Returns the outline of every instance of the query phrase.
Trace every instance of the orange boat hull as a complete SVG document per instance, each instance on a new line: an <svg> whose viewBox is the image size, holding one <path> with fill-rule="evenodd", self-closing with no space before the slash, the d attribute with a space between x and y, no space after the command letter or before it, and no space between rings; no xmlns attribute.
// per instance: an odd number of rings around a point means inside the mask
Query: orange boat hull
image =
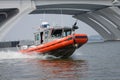
<svg viewBox="0 0 120 80"><path fill-rule="evenodd" d="M45 53L59 57L59 56L64 57L70 57L68 56L72 55L76 48L80 47L81 46L87 42L88 40L87 35L85 34L73 34L75 35L70 35L62 38L60 39L55 40L44 44L39 45L33 48L23 49L25 50L20 50L21 53L32 54L35 52L39 54L45 54Z"/></svg>

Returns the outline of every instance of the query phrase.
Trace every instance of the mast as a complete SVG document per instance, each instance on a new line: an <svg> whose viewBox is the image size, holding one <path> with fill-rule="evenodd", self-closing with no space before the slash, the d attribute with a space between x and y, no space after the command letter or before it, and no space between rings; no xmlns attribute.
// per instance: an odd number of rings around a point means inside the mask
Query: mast
<svg viewBox="0 0 120 80"><path fill-rule="evenodd" d="M63 24L63 19L62 14L63 16L62 12L63 14L62 9L63 8L60 9L61 13L61 20L62 32L62 38L64 34L64 28L62 24Z"/></svg>

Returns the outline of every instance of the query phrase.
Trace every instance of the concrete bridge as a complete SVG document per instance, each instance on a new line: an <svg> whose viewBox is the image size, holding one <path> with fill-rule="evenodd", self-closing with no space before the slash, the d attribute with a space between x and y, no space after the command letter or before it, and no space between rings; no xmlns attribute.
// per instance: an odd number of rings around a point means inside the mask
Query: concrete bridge
<svg viewBox="0 0 120 80"><path fill-rule="evenodd" d="M61 14L62 11L62 14L71 15L75 18L79 20L84 22L94 29L106 40L120 40L120 4L119 0L72 0L74 1L70 0L1 0L0 3L0 40L4 37L7 32L11 29L13 24L21 18L26 15L31 14L44 14L42 13L51 14Z"/></svg>

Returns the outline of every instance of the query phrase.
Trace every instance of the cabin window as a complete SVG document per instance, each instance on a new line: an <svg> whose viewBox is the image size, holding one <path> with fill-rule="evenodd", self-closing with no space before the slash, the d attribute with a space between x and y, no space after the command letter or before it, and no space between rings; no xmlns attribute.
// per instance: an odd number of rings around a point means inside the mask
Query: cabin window
<svg viewBox="0 0 120 80"><path fill-rule="evenodd" d="M53 30L52 33L52 37L59 37L71 35L71 29L61 30L63 29L59 29L57 30Z"/></svg>
<svg viewBox="0 0 120 80"><path fill-rule="evenodd" d="M71 35L71 30L65 30L63 36L66 36Z"/></svg>
<svg viewBox="0 0 120 80"><path fill-rule="evenodd" d="M35 34L35 41L38 41L40 38L39 34Z"/></svg>
<svg viewBox="0 0 120 80"><path fill-rule="evenodd" d="M36 35L36 40L39 40L39 34Z"/></svg>
<svg viewBox="0 0 120 80"><path fill-rule="evenodd" d="M45 31L45 39L47 39L49 32L50 31Z"/></svg>
<svg viewBox="0 0 120 80"><path fill-rule="evenodd" d="M35 42L36 40L36 33L35 35Z"/></svg>
<svg viewBox="0 0 120 80"><path fill-rule="evenodd" d="M62 30L53 30L52 33L52 37L61 37L62 35Z"/></svg>

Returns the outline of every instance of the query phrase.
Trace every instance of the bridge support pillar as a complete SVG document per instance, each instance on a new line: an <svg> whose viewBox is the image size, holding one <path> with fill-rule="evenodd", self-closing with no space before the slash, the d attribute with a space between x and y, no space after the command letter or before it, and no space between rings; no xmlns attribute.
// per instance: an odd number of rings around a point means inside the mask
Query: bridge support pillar
<svg viewBox="0 0 120 80"><path fill-rule="evenodd" d="M17 1L17 0L13 2L14 3L10 5L13 5L18 4L18 9L18 13L10 18L10 19L5 22L4 23L1 27L0 25L1 28L0 29L0 41L3 39L7 32L11 29L14 24L24 16L36 9L36 8L35 4L33 0L25 0ZM12 1L11 0L11 2L12 2ZM20 3L18 3L18 2L19 2Z"/></svg>

